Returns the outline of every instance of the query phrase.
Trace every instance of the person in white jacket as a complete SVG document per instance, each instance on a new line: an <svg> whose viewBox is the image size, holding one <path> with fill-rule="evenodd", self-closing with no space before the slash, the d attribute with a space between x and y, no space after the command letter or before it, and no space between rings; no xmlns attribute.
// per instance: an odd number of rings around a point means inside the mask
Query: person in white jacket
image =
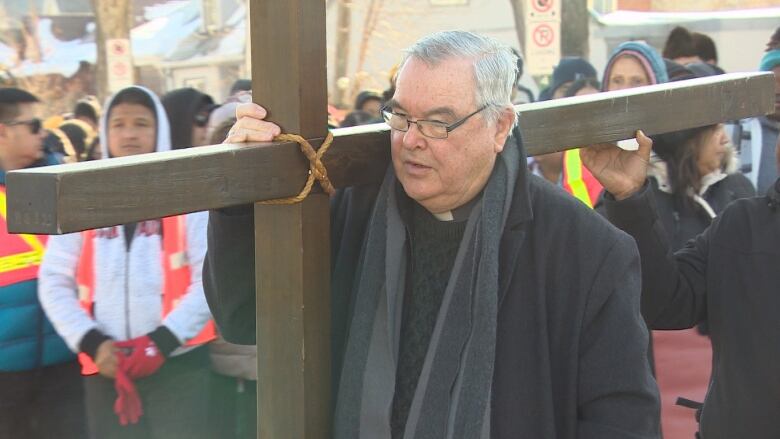
<svg viewBox="0 0 780 439"><path fill-rule="evenodd" d="M206 429L209 367L208 354L202 344L213 339L213 328L201 281L201 269L206 249L207 212L168 219L153 220L52 237L40 269L39 298L54 327L73 351L80 354L86 397L87 415L91 438L198 438ZM123 89L108 100L100 122L102 157L120 157L170 149L169 122L158 98L146 88L134 86ZM182 284L179 293L174 292L176 282ZM140 193L139 198L154 196Z"/></svg>

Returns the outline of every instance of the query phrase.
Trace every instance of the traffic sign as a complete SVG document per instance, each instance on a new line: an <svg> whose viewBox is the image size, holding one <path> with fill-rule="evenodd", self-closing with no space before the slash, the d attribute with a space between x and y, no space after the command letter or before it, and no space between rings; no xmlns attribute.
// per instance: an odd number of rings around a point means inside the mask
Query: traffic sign
<svg viewBox="0 0 780 439"><path fill-rule="evenodd" d="M542 13L547 12L552 8L553 4L553 0L534 0L536 1L532 1L532 7L538 12Z"/></svg>
<svg viewBox="0 0 780 439"><path fill-rule="evenodd" d="M556 40L555 30L548 24L544 23L534 25L532 34L535 45L541 48L549 46Z"/></svg>
<svg viewBox="0 0 780 439"><path fill-rule="evenodd" d="M106 42L107 74L108 78L108 90L112 93L134 84L132 61L129 39L108 39Z"/></svg>
<svg viewBox="0 0 780 439"><path fill-rule="evenodd" d="M561 0L526 0L525 8L526 22L536 22L559 21L561 20Z"/></svg>
<svg viewBox="0 0 780 439"><path fill-rule="evenodd" d="M560 46L560 37L561 25L560 21L550 21L546 22L527 23L526 28L526 51L525 64L529 73L533 75L548 75L552 73L554 67L559 61L561 55Z"/></svg>

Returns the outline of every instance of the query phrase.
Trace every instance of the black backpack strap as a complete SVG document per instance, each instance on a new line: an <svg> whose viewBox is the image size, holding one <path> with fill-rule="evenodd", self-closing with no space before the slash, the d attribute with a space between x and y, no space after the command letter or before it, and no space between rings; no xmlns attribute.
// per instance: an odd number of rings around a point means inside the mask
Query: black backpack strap
<svg viewBox="0 0 780 439"><path fill-rule="evenodd" d="M690 408L696 410L695 417L697 423L699 423L702 410L704 403L695 401L682 397L678 397L675 404L683 407Z"/></svg>

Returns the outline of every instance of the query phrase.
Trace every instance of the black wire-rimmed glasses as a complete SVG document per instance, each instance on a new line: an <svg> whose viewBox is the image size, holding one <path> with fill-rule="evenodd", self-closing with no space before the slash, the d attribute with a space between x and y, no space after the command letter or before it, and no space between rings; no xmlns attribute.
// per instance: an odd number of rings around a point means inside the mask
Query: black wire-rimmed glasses
<svg viewBox="0 0 780 439"><path fill-rule="evenodd" d="M446 139L449 133L466 122L468 119L487 108L487 104L459 120L449 125L438 121L420 120L412 121L406 115L394 113L391 108L386 107L382 109L382 114L385 121L392 129L404 132L408 131L412 123L416 124L421 134L427 137L437 139Z"/></svg>

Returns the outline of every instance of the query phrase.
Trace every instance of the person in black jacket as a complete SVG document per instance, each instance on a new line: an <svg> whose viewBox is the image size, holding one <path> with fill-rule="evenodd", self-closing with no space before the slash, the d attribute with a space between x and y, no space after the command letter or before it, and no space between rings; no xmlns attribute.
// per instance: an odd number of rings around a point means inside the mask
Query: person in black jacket
<svg viewBox="0 0 780 439"><path fill-rule="evenodd" d="M669 239L671 251L676 251L704 230L733 200L754 196L755 192L751 182L742 174L737 172L728 138L722 124L654 136L648 175L649 185L655 199L659 221ZM697 327L683 331L652 331L655 376L658 381L662 404L662 430L666 437L693 436L698 428L694 411L680 406L681 398L691 401L702 401L710 384L712 347L706 329L706 321Z"/></svg>
<svg viewBox="0 0 780 439"><path fill-rule="evenodd" d="M433 34L415 43L399 71L395 92L383 114L391 129L391 161L382 186L353 187L340 192L332 199L332 318L334 387L337 391L334 418L334 438L581 438L658 438L659 408L657 390L646 360L647 330L639 312L639 275L636 249L630 239L581 203L524 169L525 158L510 97L517 62L508 49L488 38L465 32L456 31ZM214 317L227 340L254 344L255 318L253 225L250 206L211 212L208 255L204 267L204 286ZM254 104L242 104L227 142L269 140L280 132L279 127L263 120L266 111Z"/></svg>
<svg viewBox="0 0 780 439"><path fill-rule="evenodd" d="M613 145L595 145L582 152L583 161L609 192L605 201L609 220L634 237L639 248L642 267L642 314L652 329L685 329L707 320L713 347L713 369L712 380L700 417L700 434L703 439L738 438L780 438L780 377L777 373L777 365L780 360L780 327L777 323L777 311L780 307L780 269L780 180L763 196L738 200L727 207L705 231L687 243L685 247L673 253L658 214L655 197L645 178L652 140L639 133L639 151L623 151ZM775 153L780 168L780 147Z"/></svg>
<svg viewBox="0 0 780 439"><path fill-rule="evenodd" d="M729 139L721 124L660 135L653 138L653 149L656 154L651 157L648 172L648 178L654 193L662 222L671 241L673 251L680 249L692 238L701 233L726 206L737 199L755 196L756 192L750 181L742 174L735 171L733 152L728 145Z"/></svg>
<svg viewBox="0 0 780 439"><path fill-rule="evenodd" d="M171 138L171 150L183 149L195 146L202 146L208 144L208 132L207 127L211 111L218 107L211 97L193 88L181 88L169 92L160 99L170 120Z"/></svg>

